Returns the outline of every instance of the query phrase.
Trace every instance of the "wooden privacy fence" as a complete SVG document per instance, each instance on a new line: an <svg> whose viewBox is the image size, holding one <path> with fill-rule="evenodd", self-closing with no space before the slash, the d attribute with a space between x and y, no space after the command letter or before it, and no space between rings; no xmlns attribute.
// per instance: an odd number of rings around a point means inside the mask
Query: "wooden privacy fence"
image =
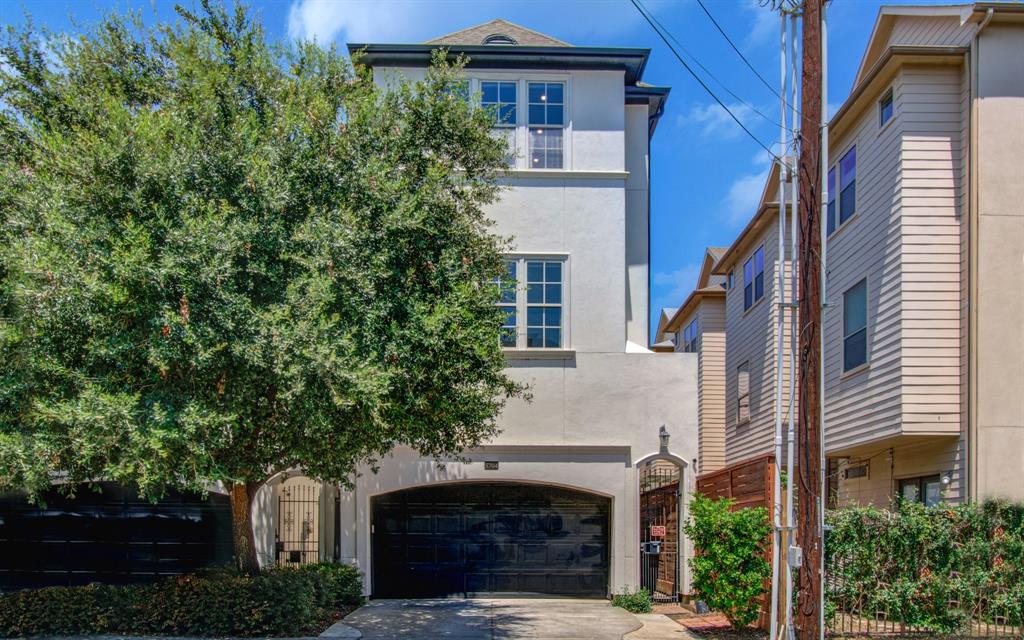
<svg viewBox="0 0 1024 640"><path fill-rule="evenodd" d="M770 520L774 503L774 456L769 454L739 462L719 470L700 475L697 479L697 493L713 499L730 498L734 500L733 510L748 508L764 507ZM771 590L770 579L766 584L766 593L760 598L761 610L758 625L762 630L769 630L770 620L768 604ZM772 540L770 535L766 549L766 560L771 563L772 547Z"/></svg>

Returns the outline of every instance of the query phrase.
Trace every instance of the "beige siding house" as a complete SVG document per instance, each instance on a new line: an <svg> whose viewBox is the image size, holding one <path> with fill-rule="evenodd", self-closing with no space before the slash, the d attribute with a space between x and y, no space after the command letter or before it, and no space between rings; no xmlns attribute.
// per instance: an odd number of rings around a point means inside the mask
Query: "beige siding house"
<svg viewBox="0 0 1024 640"><path fill-rule="evenodd" d="M997 497L1024 500L1024 234L1024 4L980 3L969 6L882 7L851 93L830 122L827 292L825 317L825 438L832 504L872 503L885 506L896 496L928 503ZM730 279L726 297L726 399L725 462L729 465L772 450L777 352L775 269L788 267L788 256L777 255L777 177L772 173L755 216L712 269ZM763 298L756 291L763 261ZM753 277L754 293L746 292Z"/></svg>
<svg viewBox="0 0 1024 640"><path fill-rule="evenodd" d="M705 254L696 287L677 310L663 310L657 335L658 341L655 346L659 350L696 353L698 357L698 472L703 473L717 470L725 466L725 380L726 334L725 317L726 277L712 274L713 267L727 249L709 247Z"/></svg>

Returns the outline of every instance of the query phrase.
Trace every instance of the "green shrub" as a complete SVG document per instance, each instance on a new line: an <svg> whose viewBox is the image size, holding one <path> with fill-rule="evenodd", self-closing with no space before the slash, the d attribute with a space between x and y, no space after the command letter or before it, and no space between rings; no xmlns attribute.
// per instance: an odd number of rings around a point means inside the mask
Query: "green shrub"
<svg viewBox="0 0 1024 640"><path fill-rule="evenodd" d="M760 608L759 597L765 593L765 582L770 574L770 565L764 558L770 530L765 508L732 510L733 501L729 499L712 500L696 494L690 504L691 518L683 528L695 547L696 555L690 561L693 591L712 609L723 613L735 629L745 627L757 619Z"/></svg>
<svg viewBox="0 0 1024 640"><path fill-rule="evenodd" d="M888 510L871 507L848 508L827 513L827 522L832 528L826 540L826 565L829 578L826 596L833 610L873 619L877 617L938 633L957 634L968 630L969 623L1003 621L1011 625L1024 625L1024 506L995 503L927 506L899 501Z"/></svg>
<svg viewBox="0 0 1024 640"><path fill-rule="evenodd" d="M361 581L358 571L349 566L325 563L297 568L271 569L252 577L224 570L179 576L148 585L56 587L0 594L0 636L95 634L103 633L193 635L210 636L307 635L319 633L330 621L332 613L361 603Z"/></svg>
<svg viewBox="0 0 1024 640"><path fill-rule="evenodd" d="M612 604L632 613L650 613L653 609L653 600L650 594L646 588L641 588L633 593L624 587L622 592L613 596Z"/></svg>

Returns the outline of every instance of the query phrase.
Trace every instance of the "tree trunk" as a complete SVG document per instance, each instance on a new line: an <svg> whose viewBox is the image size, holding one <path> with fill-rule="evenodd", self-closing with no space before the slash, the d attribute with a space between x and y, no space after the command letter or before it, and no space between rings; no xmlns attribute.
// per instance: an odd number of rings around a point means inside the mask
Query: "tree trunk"
<svg viewBox="0 0 1024 640"><path fill-rule="evenodd" d="M256 493L262 483L246 482L231 485L230 497L232 512L233 547L236 567L242 572L248 574L254 574L259 572L259 565L255 545L255 538L252 525L252 504Z"/></svg>

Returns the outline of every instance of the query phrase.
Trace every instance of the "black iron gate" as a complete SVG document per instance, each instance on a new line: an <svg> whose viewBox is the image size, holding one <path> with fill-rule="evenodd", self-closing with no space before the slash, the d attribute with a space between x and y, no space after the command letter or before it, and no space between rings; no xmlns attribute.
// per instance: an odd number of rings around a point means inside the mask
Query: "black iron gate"
<svg viewBox="0 0 1024 640"><path fill-rule="evenodd" d="M321 499L322 485L310 483L294 483L290 484L286 481L280 485L278 497L278 521L276 547L277 565L290 565L315 563L319 561Z"/></svg>
<svg viewBox="0 0 1024 640"><path fill-rule="evenodd" d="M640 468L640 515L641 537L640 562L641 584L652 596L656 602L674 602L678 600L680 588L680 564L679 560L680 528L679 506L680 502L680 475L678 467L673 462L654 462Z"/></svg>

